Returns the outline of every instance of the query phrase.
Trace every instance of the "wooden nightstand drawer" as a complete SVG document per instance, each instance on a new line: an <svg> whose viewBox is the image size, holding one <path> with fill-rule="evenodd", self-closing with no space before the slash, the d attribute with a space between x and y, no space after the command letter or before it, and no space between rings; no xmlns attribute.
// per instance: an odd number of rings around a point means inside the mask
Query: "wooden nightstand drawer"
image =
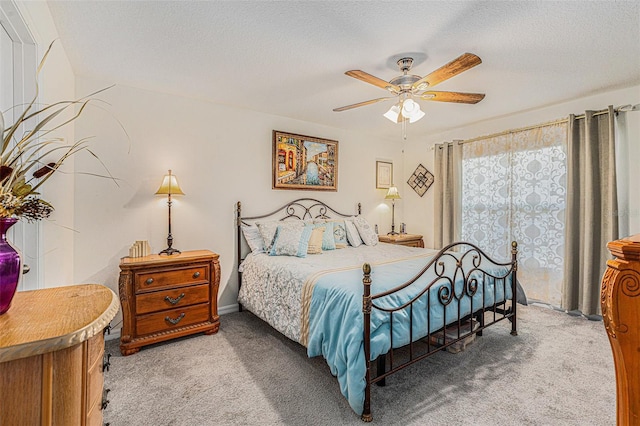
<svg viewBox="0 0 640 426"><path fill-rule="evenodd" d="M209 281L208 265L199 265L187 268L167 270L160 269L148 272L136 274L135 285L136 293L167 287L171 287L184 285L205 284Z"/></svg>
<svg viewBox="0 0 640 426"><path fill-rule="evenodd" d="M414 234L397 234L393 235L379 235L379 241L381 242L393 244L397 245L401 245L413 247L424 248L424 243L422 235Z"/></svg>
<svg viewBox="0 0 640 426"><path fill-rule="evenodd" d="M209 302L209 284L203 284L191 287L179 288L163 291L159 291L137 295L135 299L136 314L145 314L162 310L171 309L202 303Z"/></svg>
<svg viewBox="0 0 640 426"><path fill-rule="evenodd" d="M136 319L136 333L139 335L151 334L157 332L179 328L193 324L205 322L209 320L209 304L202 304L179 309L175 309L139 316Z"/></svg>
<svg viewBox="0 0 640 426"><path fill-rule="evenodd" d="M213 334L218 331L220 322L217 310L217 297L220 279L219 255L208 250L198 250L169 255L151 255L137 258L127 257L122 259L120 265L119 292L122 305L123 325L120 338L120 350L124 356L138 352L143 346L197 333Z"/></svg>

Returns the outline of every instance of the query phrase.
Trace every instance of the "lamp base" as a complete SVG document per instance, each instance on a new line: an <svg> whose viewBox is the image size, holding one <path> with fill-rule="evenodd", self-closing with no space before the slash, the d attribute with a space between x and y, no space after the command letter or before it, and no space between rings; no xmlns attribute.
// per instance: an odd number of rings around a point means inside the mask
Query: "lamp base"
<svg viewBox="0 0 640 426"><path fill-rule="evenodd" d="M163 254L167 255L180 254L181 252L180 250L173 248L169 247L159 252L159 255L163 255Z"/></svg>
<svg viewBox="0 0 640 426"><path fill-rule="evenodd" d="M387 235L399 235L399 233L394 231L390 231L392 232L388 232Z"/></svg>

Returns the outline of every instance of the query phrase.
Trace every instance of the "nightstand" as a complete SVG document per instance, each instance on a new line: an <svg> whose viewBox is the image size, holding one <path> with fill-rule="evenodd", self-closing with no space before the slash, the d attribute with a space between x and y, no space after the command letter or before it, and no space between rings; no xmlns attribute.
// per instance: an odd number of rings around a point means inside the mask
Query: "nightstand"
<svg viewBox="0 0 640 426"><path fill-rule="evenodd" d="M380 242L388 243L413 247L425 248L424 247L423 235L411 234L397 234L395 235L379 235L378 237Z"/></svg>
<svg viewBox="0 0 640 426"><path fill-rule="evenodd" d="M220 277L219 255L207 250L200 250L171 255L155 255L133 258L126 257L121 260L120 267L119 290L123 316L123 324L120 348L122 355L130 355L136 353L143 346L201 332L208 334L216 333L219 328L219 317L217 311L217 299Z"/></svg>

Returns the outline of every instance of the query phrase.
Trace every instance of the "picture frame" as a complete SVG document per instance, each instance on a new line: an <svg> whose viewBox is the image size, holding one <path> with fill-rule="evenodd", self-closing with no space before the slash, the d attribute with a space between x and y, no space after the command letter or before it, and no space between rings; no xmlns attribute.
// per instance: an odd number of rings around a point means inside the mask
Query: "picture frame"
<svg viewBox="0 0 640 426"><path fill-rule="evenodd" d="M384 161L376 161L376 189L387 189L391 187L393 183L393 163Z"/></svg>
<svg viewBox="0 0 640 426"><path fill-rule="evenodd" d="M296 134L281 131L273 130L272 177L272 189L295 190L337 191L338 173L338 141L316 137Z"/></svg>

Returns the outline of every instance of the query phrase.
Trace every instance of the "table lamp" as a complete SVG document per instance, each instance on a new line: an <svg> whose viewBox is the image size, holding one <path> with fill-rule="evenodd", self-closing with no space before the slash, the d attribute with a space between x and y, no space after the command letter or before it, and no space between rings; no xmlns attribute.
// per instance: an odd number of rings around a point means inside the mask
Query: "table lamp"
<svg viewBox="0 0 640 426"><path fill-rule="evenodd" d="M384 199L388 199L392 200L392 227L391 231L386 235L398 235L398 234L395 230L395 220L394 216L395 204L395 200L398 199L402 199L399 195L397 187L393 186L390 186L387 193Z"/></svg>
<svg viewBox="0 0 640 426"><path fill-rule="evenodd" d="M168 195L168 234L167 241L168 247L160 252L159 254L173 255L181 253L180 251L172 247L173 238L171 231L171 209L172 201L171 199L172 195L185 195L181 189L177 181L176 176L172 174L171 170L168 170L168 175L164 176L161 186L155 194L158 195Z"/></svg>

